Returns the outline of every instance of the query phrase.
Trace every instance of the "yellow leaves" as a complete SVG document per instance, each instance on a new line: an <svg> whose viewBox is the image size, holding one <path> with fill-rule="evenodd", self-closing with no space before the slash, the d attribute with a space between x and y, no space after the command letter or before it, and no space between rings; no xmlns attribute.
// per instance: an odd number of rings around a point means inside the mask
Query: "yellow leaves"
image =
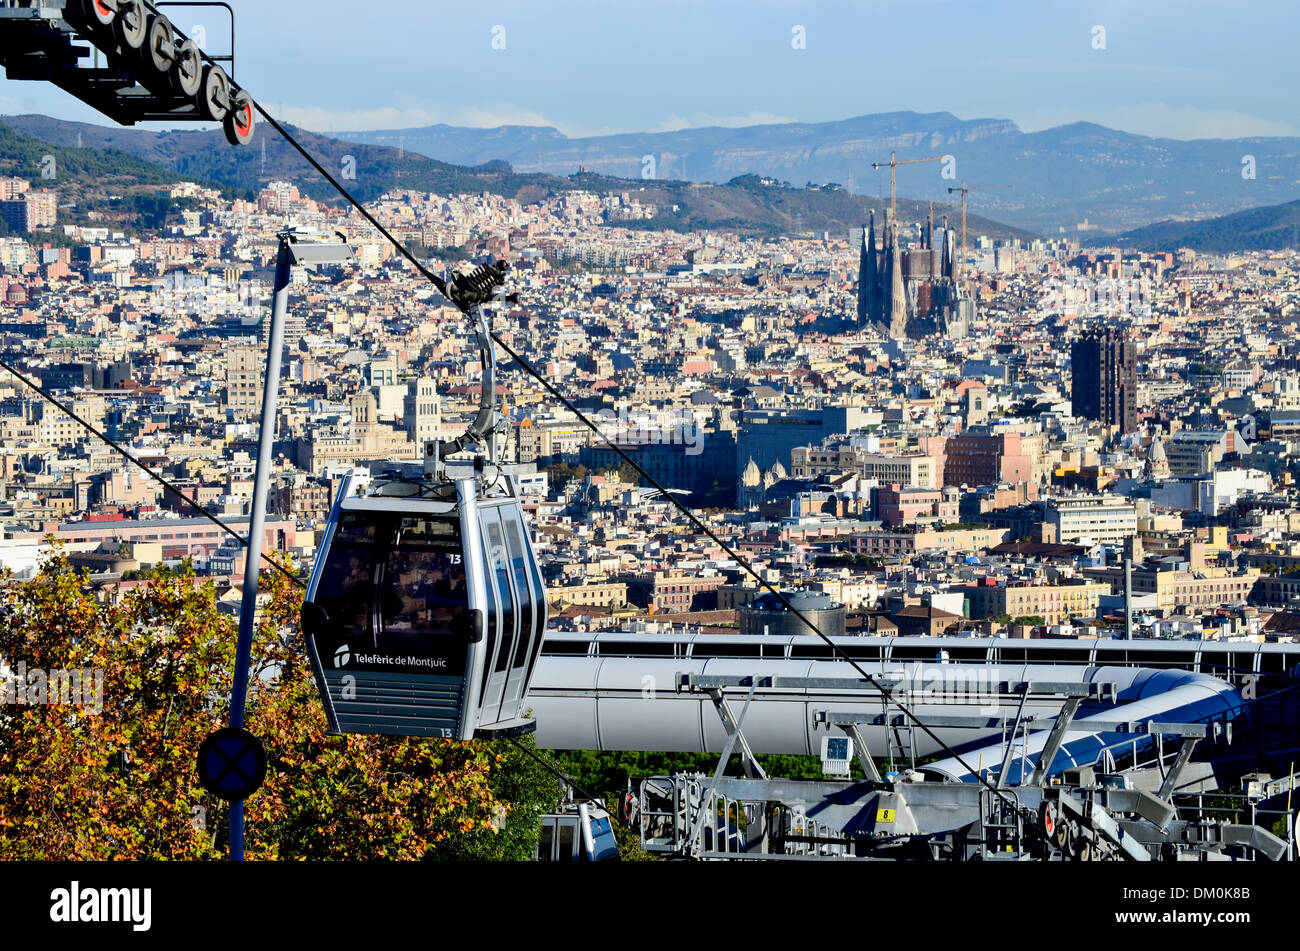
<svg viewBox="0 0 1300 951"><path fill-rule="evenodd" d="M35 580L8 585L0 594L16 621L0 630L0 654L63 663L71 656L105 671L105 711L92 717L13 716L0 724L0 854L41 859L193 859L214 857L213 836L223 844L227 807L195 786L194 755L203 737L224 723L233 657L234 623L217 609L213 587L185 571L155 577L114 606L97 601L57 558ZM302 594L277 574L265 576L271 598L253 644L254 669L279 672L278 678L257 681L249 699L247 726L266 742L270 766L265 786L247 802L248 855L260 858L422 858L434 850L463 848L464 838L481 835L502 808L493 795L488 776L508 767L509 758L483 744L376 737L329 737L295 622ZM122 766L118 751L129 751L130 763ZM202 809L202 828L196 825L195 807Z"/></svg>

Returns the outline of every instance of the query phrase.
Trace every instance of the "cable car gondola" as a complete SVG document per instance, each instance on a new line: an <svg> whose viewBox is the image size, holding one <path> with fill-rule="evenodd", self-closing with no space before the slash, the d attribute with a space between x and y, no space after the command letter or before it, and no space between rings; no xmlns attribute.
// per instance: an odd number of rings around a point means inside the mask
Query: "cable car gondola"
<svg viewBox="0 0 1300 951"><path fill-rule="evenodd" d="M620 854L614 834L610 815L598 801L566 801L552 811L542 816L540 833L535 858L543 862L587 862L620 860Z"/></svg>
<svg viewBox="0 0 1300 951"><path fill-rule="evenodd" d="M474 318L483 367L482 396L478 415L465 434L451 442L426 444L423 475L391 473L373 479L345 478L333 506L308 586L302 614L303 631L331 732L384 734L461 739L525 732L536 726L527 716L526 697L541 646L548 614L545 590L516 485L497 465L495 443L499 425L495 391L495 357L483 307L500 285L507 266L502 262L453 279L448 296ZM472 469L449 475L443 460L466 449L476 452Z"/></svg>

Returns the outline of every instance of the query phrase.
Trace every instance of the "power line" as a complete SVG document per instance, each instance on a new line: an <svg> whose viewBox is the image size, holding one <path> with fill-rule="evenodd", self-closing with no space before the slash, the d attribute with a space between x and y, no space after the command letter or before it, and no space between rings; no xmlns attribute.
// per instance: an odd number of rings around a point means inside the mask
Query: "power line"
<svg viewBox="0 0 1300 951"><path fill-rule="evenodd" d="M534 750L525 745L513 737L506 737L505 739L523 753L556 777L561 783L570 787L577 793L587 800L594 802L601 802L602 800L588 792L579 785L573 777L563 772L557 767L549 763Z"/></svg>
<svg viewBox="0 0 1300 951"><path fill-rule="evenodd" d="M144 465L140 459L80 416L68 406L7 362L0 360L0 367L6 370L128 461L132 463L157 482L227 534L252 550L251 540L241 535L220 519L210 513L163 476ZM267 564L279 571L297 585L305 588L305 583L295 574L261 550L258 545L260 556Z"/></svg>

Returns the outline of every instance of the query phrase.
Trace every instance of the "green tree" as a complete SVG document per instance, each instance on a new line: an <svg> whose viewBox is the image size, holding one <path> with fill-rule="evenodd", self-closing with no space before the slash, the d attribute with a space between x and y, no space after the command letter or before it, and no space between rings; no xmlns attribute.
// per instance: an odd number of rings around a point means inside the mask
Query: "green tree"
<svg viewBox="0 0 1300 951"><path fill-rule="evenodd" d="M1019 616L1009 622L1014 625L1041 626L1045 624L1045 617L1037 615Z"/></svg>
<svg viewBox="0 0 1300 951"><path fill-rule="evenodd" d="M501 740L485 744L492 758L491 789L498 802L509 804L509 808L498 813L496 821L488 827L478 827L446 841L434 854L438 859L495 860L517 861L534 859L543 815L557 804L563 794L563 788L554 774L539 762L532 737L526 736L515 741Z"/></svg>
<svg viewBox="0 0 1300 951"><path fill-rule="evenodd" d="M0 601L0 657L11 670L99 670L103 675L102 708L18 704L0 709L0 855L17 859L203 859L224 855L226 806L197 785L195 754L203 738L226 722L236 623L217 607L215 587L188 568L157 571L117 600L101 594L56 550L31 581L7 580ZM278 572L268 572L261 585L265 600L253 645L247 727L264 740L268 754L267 782L246 803L247 855L251 858L517 858L532 854L538 829L538 806L554 793L513 754L487 744L369 736L330 737L296 624L302 591Z"/></svg>
<svg viewBox="0 0 1300 951"><path fill-rule="evenodd" d="M601 474L614 481L639 485L641 481L641 476L638 470L629 462L621 461L618 466L602 472Z"/></svg>
<svg viewBox="0 0 1300 951"><path fill-rule="evenodd" d="M549 484L554 487L561 487L574 480L584 480L588 471L586 467L581 464L574 466L564 462L558 462L547 466L545 470L548 476Z"/></svg>

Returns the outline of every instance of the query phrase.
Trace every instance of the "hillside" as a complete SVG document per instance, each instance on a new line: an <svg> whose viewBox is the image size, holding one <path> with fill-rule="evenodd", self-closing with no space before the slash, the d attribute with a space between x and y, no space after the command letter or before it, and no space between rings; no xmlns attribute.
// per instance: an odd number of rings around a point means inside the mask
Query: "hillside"
<svg viewBox="0 0 1300 951"><path fill-rule="evenodd" d="M1300 199L1282 204L1249 209L1238 213L1195 221L1165 221L1092 243L1103 243L1125 247L1169 250L1184 248L1212 252L1224 252L1248 250L1272 250L1300 247Z"/></svg>
<svg viewBox="0 0 1300 951"><path fill-rule="evenodd" d="M852 192L887 195L888 169L871 170L871 161L887 161L892 149L902 158L951 154L956 160L955 181L940 178L937 165L911 166L898 172L899 193L912 198L946 200L946 187L966 180L972 184L1012 183L1015 190L982 192L972 197L972 206L988 217L1047 235L1080 233L1076 226L1083 221L1113 233L1168 219L1227 214L1262 204L1289 201L1300 192L1300 138L1264 138L1181 140L1152 138L1082 122L1028 133L1006 119L961 119L947 113L895 112L821 123L784 123L733 128L712 127L665 132L569 138L554 128L511 126L480 130L442 125L411 129L342 133L350 141L400 146L441 160L472 165L494 159L510 162L518 171L568 174L581 164L601 174L635 177L644 155L655 155L660 175L692 181L724 182L743 174L767 175L796 182L841 182ZM1255 156L1256 178L1242 179L1242 159Z"/></svg>
<svg viewBox="0 0 1300 951"><path fill-rule="evenodd" d="M444 194L486 192L531 200L580 189L602 194L636 192L639 199L658 205L661 215L639 226L683 230L698 228L726 228L749 234L768 235L802 230L843 235L864 222L870 209L880 213L883 202L837 189L755 184L752 180L704 187L686 181L627 179L592 173L557 175L517 172L506 162L494 161L468 167L431 159L410 150L345 141L294 128L291 133L363 203L397 187ZM252 192L271 180L290 180L308 195L326 201L338 201L336 193L277 132L263 124L250 148L230 148L220 131L193 130L158 132L64 122L39 115L4 119L27 134L66 147L79 142L94 149L116 149L180 176L214 181L242 192ZM970 229L996 237L1031 237L1029 233L972 214ZM928 212L925 204L900 200L900 215L917 221ZM356 170L354 178L344 178L344 167ZM936 206L936 217L945 211Z"/></svg>
<svg viewBox="0 0 1300 951"><path fill-rule="evenodd" d="M128 231L160 227L167 213L179 210L179 204L156 197L163 189L188 177L118 149L66 147L20 133L0 123L0 177L14 177L26 180L35 188L51 188L58 193L60 223L97 224ZM199 177L202 184L217 186L205 177Z"/></svg>

